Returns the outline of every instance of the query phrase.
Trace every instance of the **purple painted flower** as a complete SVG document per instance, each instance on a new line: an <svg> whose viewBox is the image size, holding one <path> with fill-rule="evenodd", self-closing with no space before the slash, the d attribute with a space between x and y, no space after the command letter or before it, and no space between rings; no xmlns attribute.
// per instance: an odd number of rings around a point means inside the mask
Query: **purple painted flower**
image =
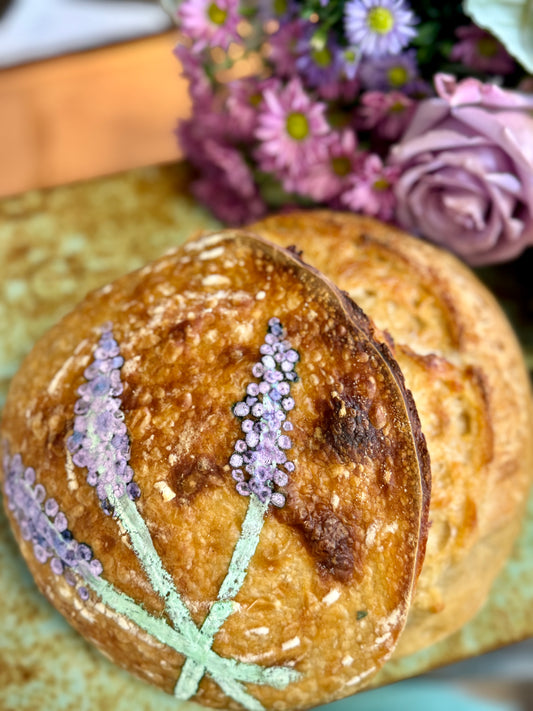
<svg viewBox="0 0 533 711"><path fill-rule="evenodd" d="M385 93L373 91L362 94L357 114L357 126L362 130L373 130L377 137L391 143L399 139L404 132L410 121L416 108L416 103L404 94L396 91Z"/></svg>
<svg viewBox="0 0 533 711"><path fill-rule="evenodd" d="M256 157L262 170L277 173L278 177L295 176L303 171L311 164L326 155L330 129L325 117L326 104L313 101L303 88L299 78L294 78L286 86L279 82L264 92L264 101L259 112L256 137L259 142Z"/></svg>
<svg viewBox="0 0 533 711"><path fill-rule="evenodd" d="M357 140L354 131L350 129L345 129L332 135L332 139L328 147L328 152L324 159L311 166L300 182L298 186L302 195L309 196L315 201L320 202L332 201L342 194L348 187L351 174L356 171L361 159L361 155L357 150Z"/></svg>
<svg viewBox="0 0 533 711"><path fill-rule="evenodd" d="M393 219L396 203L394 192L394 187L398 178L399 170L394 167L384 166L382 160L376 154L369 154L362 162L358 172L350 175L348 182L348 188L341 197L341 203L351 210L374 216L386 221Z"/></svg>
<svg viewBox="0 0 533 711"><path fill-rule="evenodd" d="M67 447L76 466L87 469L87 482L94 487L106 513L110 513L107 498L106 488L111 487L116 497L121 497L127 495L133 500L139 496L138 486L132 484L133 472L129 465L130 443L122 411L120 398L123 388L120 376L120 369L124 362L110 327L106 326L102 329L102 334L94 353L94 359L84 372L86 380L78 389L79 398L75 405L74 432L67 442Z"/></svg>
<svg viewBox="0 0 533 711"><path fill-rule="evenodd" d="M181 28L186 35L194 40L194 50L199 51L207 47L221 47L226 50L231 42L241 40L236 29L241 18L238 0L195 0L184 0L178 10L177 17Z"/></svg>
<svg viewBox="0 0 533 711"><path fill-rule="evenodd" d="M504 75L513 72L516 67L515 61L509 54L501 42L484 29L473 24L468 26L464 26L457 28L455 33L459 40L450 53L450 60L461 62L470 69L480 72Z"/></svg>
<svg viewBox="0 0 533 711"><path fill-rule="evenodd" d="M345 31L349 42L359 47L362 54L368 56L376 57L388 54L397 54L407 45L416 34L414 27L417 21L405 0L349 0L345 7Z"/></svg>
<svg viewBox="0 0 533 711"><path fill-rule="evenodd" d="M66 579L76 585L80 577L83 581L88 575L98 577L103 569L101 562L93 556L92 549L87 544L76 541L68 527L67 518L54 498L47 497L44 486L36 481L35 470L25 466L19 453L12 457L6 452L3 461L5 475L4 490L8 508L18 525L22 538L33 546L33 552L37 560L43 564L49 563L52 572L57 575L64 575ZM88 599L88 590L83 586L78 586L78 593L83 600Z"/></svg>
<svg viewBox="0 0 533 711"><path fill-rule="evenodd" d="M291 384L298 380L294 369L300 357L286 339L284 330L279 319L274 317L269 320L268 331L260 351L262 358L252 367L252 375L261 382L251 382L247 387L247 396L233 407L233 414L242 419L241 428L244 438L237 441L229 461L238 493L245 496L253 493L263 502L269 501L278 508L285 504L285 495L276 489L288 483L289 475L294 469L294 463L289 461L285 452L292 447L292 440L288 434L293 428L286 415L296 406L290 394Z"/></svg>
<svg viewBox="0 0 533 711"><path fill-rule="evenodd" d="M273 64L278 77L290 77L297 73L296 64L301 38L303 37L306 25L304 21L297 19L280 26L279 30L269 37L268 46L268 59Z"/></svg>

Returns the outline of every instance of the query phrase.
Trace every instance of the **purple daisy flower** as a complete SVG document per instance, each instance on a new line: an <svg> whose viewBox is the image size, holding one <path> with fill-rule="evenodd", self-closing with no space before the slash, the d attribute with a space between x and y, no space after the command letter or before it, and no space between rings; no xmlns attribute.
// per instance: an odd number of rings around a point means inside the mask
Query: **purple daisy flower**
<svg viewBox="0 0 533 711"><path fill-rule="evenodd" d="M387 55L361 61L359 75L362 86L366 89L384 91L397 90L409 94L416 90L419 84L419 76L415 50L408 50L400 54Z"/></svg>
<svg viewBox="0 0 533 711"><path fill-rule="evenodd" d="M259 142L256 157L260 164L260 168L266 172L276 172L281 179L301 173L308 166L326 155L330 131L325 115L326 104L314 101L305 91L299 78L293 78L286 86L279 82L264 92L264 101L258 114L258 124L255 135Z"/></svg>
<svg viewBox="0 0 533 711"><path fill-rule="evenodd" d="M297 61L300 41L304 34L306 25L304 21L298 19L279 26L279 30L269 37L268 46L268 59L274 65L277 76L282 77L290 77L297 73L296 62Z"/></svg>
<svg viewBox="0 0 533 711"><path fill-rule="evenodd" d="M342 49L343 71L344 77L348 80L354 80L358 74L361 58L361 54L358 47L354 46L350 46Z"/></svg>
<svg viewBox="0 0 533 711"><path fill-rule="evenodd" d="M231 42L240 40L237 30L238 24L242 18L239 12L239 0L218 0L214 2L210 0L185 0L180 6L177 15L178 21L183 32L194 40L194 50L199 51L208 46L213 47L221 47L226 50Z"/></svg>
<svg viewBox="0 0 533 711"><path fill-rule="evenodd" d="M350 175L348 182L348 188L341 196L341 203L351 210L373 216L389 222L394 216L396 201L393 189L399 175L398 168L384 165L381 158L375 154L370 154L363 161L358 172Z"/></svg>
<svg viewBox="0 0 533 711"><path fill-rule="evenodd" d="M414 27L417 21L414 15L404 0L349 0L345 7L345 30L349 42L359 47L363 55L375 57L387 54L397 54L405 47L416 34Z"/></svg>
<svg viewBox="0 0 533 711"><path fill-rule="evenodd" d="M450 56L451 61L461 62L466 66L475 71L505 75L514 71L516 64L503 45L489 32L473 24L468 26L463 26L456 29L455 33L459 41L452 49Z"/></svg>
<svg viewBox="0 0 533 711"><path fill-rule="evenodd" d="M313 200L320 202L333 201L348 188L351 173L355 173L361 160L361 155L357 150L357 140L355 132L350 129L345 129L332 135L332 139L328 147L328 152L325 158L310 167L297 186L302 195L310 196Z"/></svg>
<svg viewBox="0 0 533 711"><path fill-rule="evenodd" d="M340 80L344 69L343 52L330 35L326 44L321 48L314 47L311 40L316 28L311 25L299 41L297 47L298 56L295 63L298 71L308 86L315 87L336 83Z"/></svg>
<svg viewBox="0 0 533 711"><path fill-rule="evenodd" d="M287 22L298 14L299 4L296 0L260 0L256 2L245 3L250 5L255 9L257 18L260 22L265 23L274 20L283 23Z"/></svg>

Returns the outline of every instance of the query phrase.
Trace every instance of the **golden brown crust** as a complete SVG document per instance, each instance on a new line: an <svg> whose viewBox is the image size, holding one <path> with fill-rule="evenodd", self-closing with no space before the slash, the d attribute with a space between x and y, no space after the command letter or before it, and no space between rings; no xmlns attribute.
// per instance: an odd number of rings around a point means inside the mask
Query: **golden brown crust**
<svg viewBox="0 0 533 711"><path fill-rule="evenodd" d="M284 247L293 244L303 252L302 258L321 270L352 297L384 332L382 339L396 344L393 350L419 411L432 463L432 496L428 547L411 612L397 654L414 652L459 628L483 603L491 584L506 559L518 530L533 467L532 462L530 385L517 341L495 300L464 265L449 254L370 218L324 211L277 216L252 226L253 230Z"/></svg>
<svg viewBox="0 0 533 711"><path fill-rule="evenodd" d="M12 454L18 453L67 515L73 538L88 543L103 566L105 580L162 621L169 615L132 546L130 535L102 510L94 489L86 483L86 470L74 465L67 443L73 430L78 388L84 383L103 324L109 321L123 357L121 405L131 442L130 463L141 491L137 506L146 523L157 552L198 626L216 599L243 524L249 500L236 492L229 462L242 425L231 409L244 395L272 316L280 319L288 341L300 356L294 385L290 457L297 469L282 489L287 498L284 508L269 510L234 611L215 638L213 650L222 657L267 666L288 666L303 675L280 691L268 685L247 684L247 691L269 709L304 708L355 692L391 655L406 619L425 544L429 498L429 463L417 411L389 347L374 337L374 328L358 307L329 281L289 252L250 235L228 232L204 238L94 293L42 339L13 380L0 431ZM185 657L154 640L91 593L88 602L80 601L62 577L37 560L9 511L23 553L41 589L78 630L120 664L171 693ZM239 707L205 674L194 699L217 708Z"/></svg>

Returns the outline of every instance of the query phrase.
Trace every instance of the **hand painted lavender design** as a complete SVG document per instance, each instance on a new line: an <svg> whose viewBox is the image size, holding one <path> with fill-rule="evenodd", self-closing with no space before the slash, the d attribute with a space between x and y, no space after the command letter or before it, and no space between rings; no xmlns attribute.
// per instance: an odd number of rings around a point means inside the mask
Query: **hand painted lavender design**
<svg viewBox="0 0 533 711"><path fill-rule="evenodd" d="M285 495L272 489L276 486L286 486L290 472L294 471L294 463L287 460L286 450L293 446L289 436L280 431L290 432L293 427L287 419L287 413L294 408L294 401L290 394L291 383L297 380L294 368L300 357L284 337L284 331L279 318L270 318L264 344L260 348L262 359L253 366L252 373L260 382L251 382L247 388L247 397L234 406L233 411L236 416L242 418L241 428L245 438L237 440L230 462L237 490L242 495L253 493L263 502L270 502L279 508L285 505Z"/></svg>
<svg viewBox="0 0 533 711"><path fill-rule="evenodd" d="M68 440L67 447L75 465L87 469L87 482L94 487L105 512L118 520L129 536L131 544L154 589L165 602L165 609L172 625L147 613L143 607L100 577L102 566L92 555L89 547L75 542L64 544L67 519L57 509L53 498L44 503L50 513L41 517L45 494L41 484L33 485L35 474L31 468L25 470L18 455L7 462L6 471L16 472L7 478L6 490L12 511L18 511L27 487L38 507L30 506L32 520L38 521L41 528L31 528L36 557L43 562L52 555L41 551L43 540L56 542L54 560L67 564L56 553L65 549L69 567L81 576L87 586L78 590L85 600L90 587L108 607L127 617L157 639L187 657L174 692L176 697L186 699L194 695L205 672L212 677L226 694L250 711L264 711L260 702L248 693L242 682L263 684L282 689L300 677L298 671L285 667L266 667L221 657L211 649L215 635L235 608L233 601L245 579L249 563L255 552L269 503L279 506L285 504L283 494L271 491L274 484L281 486L287 481L287 473L294 468L283 452L292 445L280 428L290 430L285 415L294 405L286 385L298 379L293 371L298 355L283 338L283 330L278 319L271 319L261 362L254 366L255 377L263 376L260 397L249 392L253 419L244 419L252 424L248 432L258 432L257 441L248 438L245 444L250 485L242 479L239 483L248 485L249 506L228 569L218 595L200 630L196 625L155 548L149 531L135 503L141 493L129 465L130 444L121 408L122 385L120 371L123 361L109 325L104 327L94 354L94 360L85 371L86 382L78 389L79 398L75 406L74 434ZM15 515L24 532L26 516ZM23 481L26 488L13 486L13 481ZM53 563L58 572L60 563Z"/></svg>
<svg viewBox="0 0 533 711"><path fill-rule="evenodd" d="M287 485L289 474L294 471L294 463L288 460L285 451L293 446L291 439L284 433L292 430L293 426L287 419L287 413L294 408L294 400L290 395L290 385L298 379L294 369L299 359L299 355L285 338L285 332L278 317L272 317L268 323L268 331L260 351L263 358L252 367L252 375L261 381L249 383L246 390L247 396L233 407L233 413L242 420L240 427L246 437L237 441L230 459L230 464L238 493L250 498L240 537L235 547L227 574L220 588L217 598L202 625L201 632L205 649L209 649L226 618L223 605L235 598L245 579L249 564L256 550L266 514L270 503L278 507L285 506L285 496L273 487ZM187 700L194 694L205 671L205 667L189 657L185 663L175 689L175 697Z"/></svg>
<svg viewBox="0 0 533 711"><path fill-rule="evenodd" d="M81 468L87 468L87 483L95 487L105 513L113 513L106 491L107 486L111 486L115 497L121 498L126 492L131 500L136 500L140 495L140 489L133 479L133 472L128 463L130 455L130 444L119 397L123 390L120 374L120 369L124 362L117 343L112 334L110 325L106 324L102 329L102 334L94 354L94 360L86 369L84 373L86 380L77 390L80 397L75 406L74 432L67 442L67 448L71 452L74 464Z"/></svg>
<svg viewBox="0 0 533 711"><path fill-rule="evenodd" d="M5 475L5 491L8 507L17 522L23 539L32 543L34 555L39 562L44 564L49 562L51 570L57 575L63 575L68 584L75 586L81 599L87 600L90 592L85 585L79 585L80 580L83 581L88 573L97 577L103 572L102 564L93 554L92 549L87 544L76 541L68 527L68 521L55 499L47 496L44 486L36 481L36 474L33 468L24 466L21 456L17 453L11 458L7 452L3 460Z"/></svg>

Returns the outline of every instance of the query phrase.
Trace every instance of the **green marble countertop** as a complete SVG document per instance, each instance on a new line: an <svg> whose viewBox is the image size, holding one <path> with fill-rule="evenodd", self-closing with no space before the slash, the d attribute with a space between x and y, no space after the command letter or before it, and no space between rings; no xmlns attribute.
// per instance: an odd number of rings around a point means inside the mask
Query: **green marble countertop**
<svg viewBox="0 0 533 711"><path fill-rule="evenodd" d="M155 258L197 231L216 227L216 222L187 196L188 172L184 165L137 170L125 174L46 191L36 191L0 202L0 408L5 398L10 379L37 338L90 291ZM194 704L178 701L115 667L75 633L38 592L18 552L4 516L0 511L0 596L3 614L0 619L0 711L87 711L94 708L118 711L168 711L200 709ZM452 637L402 661L387 664L375 682L382 685L533 636L533 500L531 496L525 528L504 571L499 577L488 601L477 617ZM533 291L530 281L533 270L533 249L513 264L480 271L480 275L496 293L518 331L531 369L533 365Z"/></svg>

